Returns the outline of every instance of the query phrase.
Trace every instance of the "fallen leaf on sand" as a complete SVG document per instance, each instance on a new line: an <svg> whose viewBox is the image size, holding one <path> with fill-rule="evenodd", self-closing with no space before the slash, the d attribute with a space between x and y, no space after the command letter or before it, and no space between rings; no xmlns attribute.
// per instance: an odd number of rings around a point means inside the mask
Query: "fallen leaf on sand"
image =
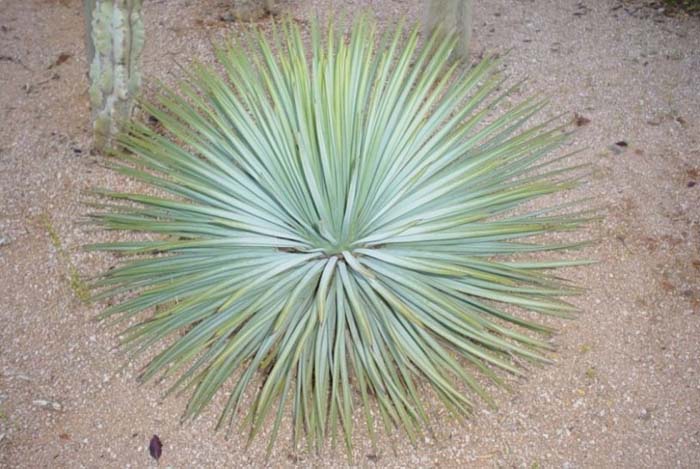
<svg viewBox="0 0 700 469"><path fill-rule="evenodd" d="M158 461L162 454L162 443L157 435L153 435L150 441L149 448L149 452L151 456Z"/></svg>

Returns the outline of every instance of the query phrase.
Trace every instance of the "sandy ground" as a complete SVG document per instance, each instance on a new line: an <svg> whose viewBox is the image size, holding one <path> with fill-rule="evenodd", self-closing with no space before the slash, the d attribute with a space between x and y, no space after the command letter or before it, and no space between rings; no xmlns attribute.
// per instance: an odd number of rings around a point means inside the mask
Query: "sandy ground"
<svg viewBox="0 0 700 469"><path fill-rule="evenodd" d="M383 437L376 449L360 431L355 437L355 464L382 467L631 467L699 467L700 450L700 20L682 16L668 17L655 9L611 0L496 0L476 3L473 55L510 50L505 69L514 81L528 76L528 91L542 91L553 98L550 112L576 113L590 120L575 137L571 147L586 148L579 160L593 164L595 175L584 189L604 206L605 221L591 229L601 242L584 254L601 262L569 275L590 290L576 301L583 311L578 321L558 322L556 365L532 370L530 378L516 383L513 393L497 392L498 411L480 408L467 424L458 424L437 415L434 434L414 448L401 436ZM95 185L127 185L102 169L97 156L91 155L82 22L78 0L1 0L0 13L0 239L0 364L0 467L155 467L147 449L151 435L158 434L164 444L160 467L253 467L265 465L263 438L245 451L243 435L214 433L215 407L192 424L178 424L185 397L162 398L162 386L137 386L135 376L143 363L128 362L116 347L118 329L91 321L100 308L82 303L71 286L71 265L84 274L110 266L111 259L80 251L95 235L78 223L86 212L82 192ZM218 20L225 10L220 0L145 1L148 41L144 58L146 82L168 78L192 57L211 58L210 39L235 31L236 25ZM404 16L417 20L421 2L392 0L335 2L317 0L287 4L298 20L343 5L352 12L369 6L385 26ZM291 448L283 436L267 462L268 466L336 467L348 464L342 451L327 450L319 456Z"/></svg>

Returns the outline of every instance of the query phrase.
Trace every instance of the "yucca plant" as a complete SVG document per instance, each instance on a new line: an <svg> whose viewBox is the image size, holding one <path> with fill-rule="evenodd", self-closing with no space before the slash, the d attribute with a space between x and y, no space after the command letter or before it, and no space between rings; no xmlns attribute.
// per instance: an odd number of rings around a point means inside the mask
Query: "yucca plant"
<svg viewBox="0 0 700 469"><path fill-rule="evenodd" d="M233 422L243 405L251 438L265 426L273 444L284 415L290 411L294 445L302 435L319 448L326 437L343 437L350 455L354 412L361 407L373 440L376 417L388 430L401 427L412 440L428 427L425 393L436 395L455 415L469 415L475 395L491 402L483 382L504 383L502 370L520 376L523 362L546 362L547 341L526 332L550 330L528 319L525 311L565 317L575 309L559 298L576 290L550 273L554 267L577 265L577 261L534 259L520 254L559 250L577 245L543 241L539 235L574 229L586 220L584 214L562 214L561 207L533 208L529 201L575 186L576 178L548 153L567 137L551 123L526 124L545 104L531 98L494 117L494 110L509 102L493 58L468 69L449 60L455 40L430 38L419 48L419 33L401 28L380 38L372 21L359 19L346 34L312 25L308 52L298 26L288 23L275 27L271 42L260 33L248 37L252 50L230 43L215 51L226 77L203 65L192 65L184 82L175 90L164 90L156 103L141 105L163 125L159 131L135 121L120 138L114 166L122 174L156 189L152 194L97 191L114 202L95 218L107 229L156 234L145 240L100 244L93 247L135 257L96 280L97 298L119 297L101 316L132 319L123 339L138 354L159 343L164 348L146 365L141 378L168 377L175 388L192 392L184 418L197 416L222 388L227 394L219 424Z"/></svg>

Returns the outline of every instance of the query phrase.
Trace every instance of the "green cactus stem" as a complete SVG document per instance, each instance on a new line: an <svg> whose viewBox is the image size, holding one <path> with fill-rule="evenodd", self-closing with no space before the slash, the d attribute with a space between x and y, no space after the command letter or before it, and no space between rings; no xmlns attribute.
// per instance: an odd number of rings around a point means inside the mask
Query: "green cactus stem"
<svg viewBox="0 0 700 469"><path fill-rule="evenodd" d="M89 92L92 111L95 149L102 150L108 148L112 142L112 138L118 133L121 123L130 117L133 107L133 99L140 89L141 81L140 61L144 40L144 30L141 10L142 0L84 0L84 6L90 22L85 22L88 30L87 52L90 63L90 88Z"/></svg>
<svg viewBox="0 0 700 469"><path fill-rule="evenodd" d="M425 22L426 35L428 35L438 28L445 33L456 35L457 43L453 52L454 58L464 59L468 59L472 28L472 0L430 0L425 7Z"/></svg>

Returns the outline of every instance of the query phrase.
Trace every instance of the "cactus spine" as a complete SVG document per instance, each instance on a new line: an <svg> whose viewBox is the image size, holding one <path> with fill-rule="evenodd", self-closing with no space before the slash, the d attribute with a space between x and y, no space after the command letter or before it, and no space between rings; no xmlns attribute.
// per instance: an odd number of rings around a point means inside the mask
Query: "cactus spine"
<svg viewBox="0 0 700 469"><path fill-rule="evenodd" d="M90 62L90 97L92 112L95 146L99 150L108 148L119 129L121 123L130 117L133 107L133 100L141 85L141 77L140 62L144 39L143 19L141 13L142 0L84 0L84 6L89 19L88 28L87 51Z"/></svg>

